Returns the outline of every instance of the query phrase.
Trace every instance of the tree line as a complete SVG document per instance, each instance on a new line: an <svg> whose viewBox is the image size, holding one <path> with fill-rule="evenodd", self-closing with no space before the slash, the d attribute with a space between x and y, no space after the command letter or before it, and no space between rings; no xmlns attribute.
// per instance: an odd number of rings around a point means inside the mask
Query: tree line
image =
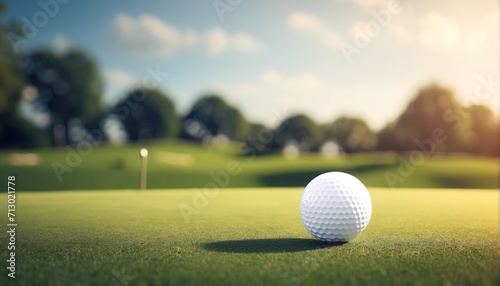
<svg viewBox="0 0 500 286"><path fill-rule="evenodd" d="M5 35L19 28L14 24L3 23L0 27L0 91L0 148L33 148L45 146L64 146L88 139L89 134L97 140L107 140L104 126L111 121L119 123L129 143L166 138L176 138L205 143L244 142L247 148L241 149L247 154L266 154L291 149L297 152L341 152L348 153L382 151L407 152L418 148L428 154L465 153L489 156L499 156L499 123L490 109L482 105L462 106L450 89L434 84L428 85L417 91L413 99L397 118L378 131L373 130L360 118L342 116L329 123L318 124L305 114L290 115L273 128L257 123L248 121L238 109L216 94L205 95L195 102L186 114L179 115L171 98L160 90L137 87L111 106L104 107L102 103L103 84L97 63L87 54L74 49L60 54L47 49L40 49L24 54L15 54ZM28 117L20 111L22 106L31 108ZM6 10L0 4L0 12Z"/></svg>

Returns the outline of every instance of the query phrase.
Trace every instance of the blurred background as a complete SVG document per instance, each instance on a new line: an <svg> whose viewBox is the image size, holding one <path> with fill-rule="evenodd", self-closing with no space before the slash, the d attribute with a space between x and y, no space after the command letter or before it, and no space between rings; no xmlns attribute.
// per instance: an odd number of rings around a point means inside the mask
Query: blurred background
<svg viewBox="0 0 500 286"><path fill-rule="evenodd" d="M212 0L208 1L98 1L42 0L37 2L1 1L0 30L0 173L18 175L18 190L117 189L134 189L139 187L139 148L149 149L149 188L202 188L213 183L220 187L251 187L302 186L319 173L336 170L353 173L370 187L405 187L498 188L499 124L499 7L497 1L389 1L385 0L283 1Z"/></svg>

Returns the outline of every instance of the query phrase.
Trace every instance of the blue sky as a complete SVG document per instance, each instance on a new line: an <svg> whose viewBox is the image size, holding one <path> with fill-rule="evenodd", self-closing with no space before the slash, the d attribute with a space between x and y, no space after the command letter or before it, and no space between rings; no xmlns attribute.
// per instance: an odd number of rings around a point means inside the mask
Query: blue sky
<svg viewBox="0 0 500 286"><path fill-rule="evenodd" d="M129 88L140 83L148 73L148 67L170 73L160 86L175 102L179 113L185 112L197 98L207 93L216 92L235 105L251 120L271 125L277 121L276 114L282 116L302 112L323 123L329 122L342 115L358 116L366 120L371 127L378 129L397 116L420 87L433 82L437 82L454 90L458 98L467 104L476 102L488 105L498 114L499 10L498 1L394 1L380 0L292 1L281 0L271 1L222 0L218 1L95 1L67 0L68 4L58 4L58 9L21 48L24 52L38 46L48 46L60 51L76 46L87 50L98 62L106 83L105 100L110 103ZM54 12L56 0L37 1L9 1L9 18L22 21L23 17L36 27L36 16L44 11L41 3L46 3ZM222 13L213 6L231 9ZM480 86L490 80L490 89Z"/></svg>

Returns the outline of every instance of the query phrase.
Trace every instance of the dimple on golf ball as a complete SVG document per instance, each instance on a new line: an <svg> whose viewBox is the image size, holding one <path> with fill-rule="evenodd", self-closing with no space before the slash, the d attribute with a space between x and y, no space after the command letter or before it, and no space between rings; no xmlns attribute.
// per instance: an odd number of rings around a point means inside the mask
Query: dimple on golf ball
<svg viewBox="0 0 500 286"><path fill-rule="evenodd" d="M372 211L371 197L366 187L355 177L349 174L341 172L330 172L319 175L315 178L306 186L302 196L300 208L301 216L303 222L307 230L317 239L324 242L336 243L347 242L359 235L367 226L371 217Z"/></svg>

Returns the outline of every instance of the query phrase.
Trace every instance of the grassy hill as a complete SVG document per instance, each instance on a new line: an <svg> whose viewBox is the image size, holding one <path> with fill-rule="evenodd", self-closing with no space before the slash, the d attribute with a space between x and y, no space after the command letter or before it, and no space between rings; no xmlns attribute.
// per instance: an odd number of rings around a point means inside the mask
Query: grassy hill
<svg viewBox="0 0 500 286"><path fill-rule="evenodd" d="M197 144L174 141L161 141L142 146L135 145L119 146L102 145L83 152L80 156L75 148L54 150L48 149L30 151L20 150L0 151L0 174L13 174L18 176L18 189L23 190L117 189L136 189L139 185L139 177L140 161L138 153L141 147L147 147L149 151L148 168L148 188L201 188L205 186L242 187L278 187L303 186L318 174L329 171L343 171L351 173L359 178L368 186L374 187L465 188L498 188L498 179L499 167L497 159L472 157L439 157L427 158L406 166L395 154L365 154L327 158L320 155L305 155L295 159L288 160L279 155L255 157L243 157L238 154L237 146L233 145L224 148L206 147ZM39 161L35 166L14 166L16 154L30 153L35 153ZM234 174L224 175L228 168L232 170ZM404 157L409 163L411 158ZM54 171L54 165L58 171Z"/></svg>

